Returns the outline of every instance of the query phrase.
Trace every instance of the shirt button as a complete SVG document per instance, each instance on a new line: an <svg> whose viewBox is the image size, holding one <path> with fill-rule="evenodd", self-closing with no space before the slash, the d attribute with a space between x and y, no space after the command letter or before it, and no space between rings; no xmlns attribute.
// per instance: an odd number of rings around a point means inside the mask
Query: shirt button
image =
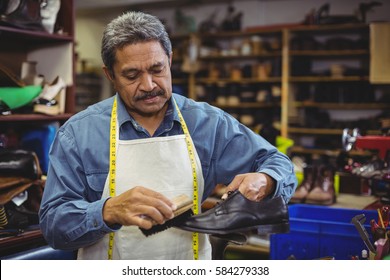
<svg viewBox="0 0 390 280"><path fill-rule="evenodd" d="M95 229L97 226L98 228L98 223L95 219L94 224Z"/></svg>

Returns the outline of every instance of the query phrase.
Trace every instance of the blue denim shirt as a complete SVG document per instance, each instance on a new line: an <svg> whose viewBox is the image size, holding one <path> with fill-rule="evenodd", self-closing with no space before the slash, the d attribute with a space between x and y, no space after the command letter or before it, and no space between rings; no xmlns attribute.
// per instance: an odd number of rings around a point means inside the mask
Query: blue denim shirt
<svg viewBox="0 0 390 280"><path fill-rule="evenodd" d="M109 168L109 148L110 118L113 101L113 97L100 102L73 116L60 128L50 150L50 163L40 213L40 224L43 235L52 247L64 249L76 249L92 244L108 233L119 229L119 227L109 228L103 221L102 211L105 200L101 198ZM276 181L276 190L273 195L283 197L288 202L296 187L296 179L291 161L283 154L261 137L218 108L174 94L175 99L186 122L201 162L205 186L203 200L207 198L218 183L227 184L238 174L257 171L266 173ZM124 103L118 96L118 117L119 139L128 140L152 137L127 113ZM165 118L153 137L169 136L183 133L176 110L171 99Z"/></svg>

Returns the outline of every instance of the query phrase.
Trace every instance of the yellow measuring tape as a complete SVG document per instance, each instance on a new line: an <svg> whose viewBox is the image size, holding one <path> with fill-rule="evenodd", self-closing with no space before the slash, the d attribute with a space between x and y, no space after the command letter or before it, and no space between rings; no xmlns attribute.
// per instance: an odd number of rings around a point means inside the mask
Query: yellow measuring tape
<svg viewBox="0 0 390 280"><path fill-rule="evenodd" d="M115 185L116 163L116 140L117 118L117 101L116 96L114 99L110 123L110 147L109 178L109 182L110 196L113 197L115 196ZM199 213L198 202L199 202L198 191L198 185L196 169L196 164L194 151L194 147L186 124L184 119L174 98L172 97L174 103L177 110L180 122L183 130L191 164L193 180L193 211L195 215ZM199 234L196 232L192 232L192 246L195 260L199 260ZM112 260L113 256L114 238L114 232L109 233L108 260Z"/></svg>
<svg viewBox="0 0 390 280"><path fill-rule="evenodd" d="M116 163L116 137L117 115L117 100L115 96L114 100L110 122L110 136L109 159L109 185L110 197L114 197L116 195L115 188ZM110 260L112 260L113 256L114 237L115 233L111 232L109 235L108 258Z"/></svg>
<svg viewBox="0 0 390 280"><path fill-rule="evenodd" d="M174 103L178 113L179 118L183 131L185 135L185 139L190 160L191 164L193 180L193 211L196 216L199 213L198 204L199 199L198 194L198 185L196 169L196 164L194 152L194 147L186 124L184 119L174 98L172 97ZM192 232L192 238L193 242L192 246L195 260L198 260L199 256L199 234L196 232Z"/></svg>

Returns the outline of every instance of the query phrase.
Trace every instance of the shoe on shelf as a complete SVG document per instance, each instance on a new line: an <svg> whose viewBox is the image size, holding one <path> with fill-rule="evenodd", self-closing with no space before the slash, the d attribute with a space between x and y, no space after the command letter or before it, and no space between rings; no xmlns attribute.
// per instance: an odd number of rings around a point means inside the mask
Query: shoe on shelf
<svg viewBox="0 0 390 280"><path fill-rule="evenodd" d="M385 163L381 159L375 158L370 162L359 167L355 168L352 170L352 174L365 178L369 179L376 175L385 167Z"/></svg>
<svg viewBox="0 0 390 280"><path fill-rule="evenodd" d="M36 113L40 113L48 115L57 115L61 113L60 108L56 100L47 100L42 98L38 98L40 99L35 100L33 106L33 112Z"/></svg>
<svg viewBox="0 0 390 280"><path fill-rule="evenodd" d="M221 236L224 235L238 234L250 231L256 230L258 234L284 233L289 231L289 219L288 208L283 198L279 197L271 199L262 200L258 202L252 201L248 199L237 190L229 194L228 198L217 205L213 208L203 213L190 217L177 227L187 231L203 233Z"/></svg>
<svg viewBox="0 0 390 280"><path fill-rule="evenodd" d="M57 103L59 110L60 111L56 114L64 113L65 111L65 105L66 99L65 101L66 93L66 85L64 80L59 76L58 76L49 84L45 84L40 94L37 99L39 100L40 99L50 101L55 100Z"/></svg>
<svg viewBox="0 0 390 280"><path fill-rule="evenodd" d="M12 115L10 114L12 114L11 110L8 105L1 100L0 101L0 116Z"/></svg>
<svg viewBox="0 0 390 280"><path fill-rule="evenodd" d="M326 167L319 167L317 175L312 190L308 194L306 198L305 203L309 204L328 205L335 203L334 175L334 171L330 168Z"/></svg>
<svg viewBox="0 0 390 280"><path fill-rule="evenodd" d="M305 200L307 196L312 189L316 178L317 169L316 166L307 166L303 168L304 176L303 180L299 186L297 188L290 200L290 203L304 203Z"/></svg>

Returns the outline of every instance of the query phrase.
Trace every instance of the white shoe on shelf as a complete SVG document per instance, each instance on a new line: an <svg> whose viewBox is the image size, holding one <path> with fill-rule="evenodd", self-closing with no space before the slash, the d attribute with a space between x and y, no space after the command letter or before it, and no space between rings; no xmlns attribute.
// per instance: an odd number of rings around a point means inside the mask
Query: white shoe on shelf
<svg viewBox="0 0 390 280"><path fill-rule="evenodd" d="M54 105L59 107L57 115L65 112L66 92L66 85L64 81L61 77L57 76L50 84L45 84L40 94L37 99L43 99L49 101L55 100L58 103ZM35 104L39 106L43 104ZM50 107L52 106L47 106ZM35 112L35 107L34 110Z"/></svg>

